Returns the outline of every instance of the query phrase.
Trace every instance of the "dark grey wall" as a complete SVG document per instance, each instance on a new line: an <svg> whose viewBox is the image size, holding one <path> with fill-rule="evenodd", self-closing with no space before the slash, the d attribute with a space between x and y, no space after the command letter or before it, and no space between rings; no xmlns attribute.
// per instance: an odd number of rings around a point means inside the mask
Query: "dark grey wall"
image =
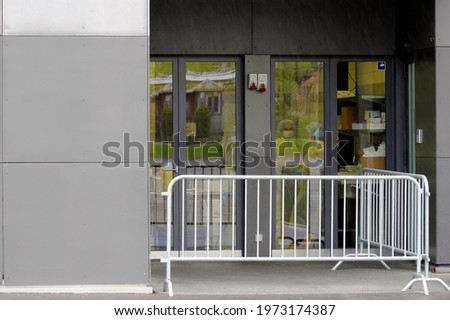
<svg viewBox="0 0 450 320"><path fill-rule="evenodd" d="M430 251L433 261L436 262L437 250L436 244L437 242L436 232L437 226L437 220L436 213L437 209L436 194L437 181L436 170L436 72L435 49L431 48L420 50L415 53L415 76L416 122L416 128L424 130L424 144L416 144L416 173L425 174L429 180L431 196L430 201Z"/></svg>
<svg viewBox="0 0 450 320"><path fill-rule="evenodd" d="M435 0L396 0L396 44L397 52L411 52L435 46Z"/></svg>
<svg viewBox="0 0 450 320"><path fill-rule="evenodd" d="M212 54L219 54L223 55L230 54L240 55L250 53L252 40L251 35L252 27L251 0L152 0L150 13L151 25L151 53L155 55Z"/></svg>
<svg viewBox="0 0 450 320"><path fill-rule="evenodd" d="M393 1L385 0L374 1L366 0L280 0L276 1L270 0L254 0L254 41L253 46L255 54L295 54L370 55L374 54L385 55L394 54L395 31L395 7Z"/></svg>
<svg viewBox="0 0 450 320"><path fill-rule="evenodd" d="M151 52L155 55L212 54L239 54L334 55L394 55L395 35L395 2L391 0L275 0L151 0Z"/></svg>

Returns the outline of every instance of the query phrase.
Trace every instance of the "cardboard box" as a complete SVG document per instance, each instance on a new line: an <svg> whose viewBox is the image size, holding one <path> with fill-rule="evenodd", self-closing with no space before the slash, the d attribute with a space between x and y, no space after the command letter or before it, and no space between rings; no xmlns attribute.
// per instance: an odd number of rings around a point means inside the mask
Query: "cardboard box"
<svg viewBox="0 0 450 320"><path fill-rule="evenodd" d="M342 107L341 110L341 118L342 130L351 130L352 128L352 124L358 120L358 111L356 107Z"/></svg>
<svg viewBox="0 0 450 320"><path fill-rule="evenodd" d="M362 167L365 168L384 169L386 168L386 158L384 157L369 157L363 156L362 159Z"/></svg>

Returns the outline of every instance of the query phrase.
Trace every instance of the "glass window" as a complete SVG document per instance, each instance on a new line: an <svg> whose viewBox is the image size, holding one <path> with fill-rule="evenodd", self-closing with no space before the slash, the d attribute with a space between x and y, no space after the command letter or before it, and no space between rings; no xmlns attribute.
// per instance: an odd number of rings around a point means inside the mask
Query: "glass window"
<svg viewBox="0 0 450 320"><path fill-rule="evenodd" d="M338 101L337 110L338 114L339 150L339 173L359 173L363 167L386 169L386 136L385 125L386 121L385 62L381 61L373 61L369 62L338 62L338 90L337 95Z"/></svg>
<svg viewBox="0 0 450 320"><path fill-rule="evenodd" d="M164 250L166 245L166 198L161 196L161 192L167 189L168 184L173 176L173 172L169 163L172 163L173 151L173 75L173 66L171 61L150 61L150 122L149 135L150 146L149 150L150 156L150 209L151 215L150 219L152 236L151 239L151 250Z"/></svg>
<svg viewBox="0 0 450 320"><path fill-rule="evenodd" d="M275 124L276 160L276 174L289 175L320 175L324 173L324 62L288 62L281 61L275 63ZM303 248L306 238L310 241L311 246L317 245L323 226L319 223L323 210L323 187L320 182L311 181L308 212L306 205L306 191L307 185L306 181L287 181L278 184L276 200L276 248ZM307 230L306 225L307 219L310 229Z"/></svg>

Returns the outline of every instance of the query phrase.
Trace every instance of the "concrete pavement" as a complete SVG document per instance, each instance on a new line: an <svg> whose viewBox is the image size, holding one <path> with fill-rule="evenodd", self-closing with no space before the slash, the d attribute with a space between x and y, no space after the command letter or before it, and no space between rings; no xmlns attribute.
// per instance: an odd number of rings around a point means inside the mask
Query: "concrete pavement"
<svg viewBox="0 0 450 320"><path fill-rule="evenodd" d="M82 294L54 293L41 294L31 293L0 293L0 299L100 299L104 300L133 299L139 300L188 299L220 299L285 300L289 299L314 300L361 300L372 299L393 300L414 299L418 300L441 299L450 299L450 293L437 283L429 283L430 296L424 296L421 283L416 283L412 289L405 292L400 292L411 278L415 269L414 264L402 262L390 262L391 270L387 270L380 264L376 262L345 262L338 271L331 271L334 263L322 262L173 262L172 280L175 296L170 297L162 291L165 275L165 264L153 260L151 285L155 293L150 294L138 293L86 293ZM432 277L439 277L450 285L450 274L431 274Z"/></svg>

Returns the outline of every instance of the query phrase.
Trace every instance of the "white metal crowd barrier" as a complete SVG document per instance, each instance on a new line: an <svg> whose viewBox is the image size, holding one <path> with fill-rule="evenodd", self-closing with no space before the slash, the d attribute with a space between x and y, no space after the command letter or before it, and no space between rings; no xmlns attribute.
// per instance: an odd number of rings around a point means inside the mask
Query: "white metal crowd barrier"
<svg viewBox="0 0 450 320"><path fill-rule="evenodd" d="M422 259L424 262L423 273L421 267L421 260L417 260L416 268L416 272L414 275L412 280L404 287L402 291L405 291L411 288L415 282L422 282L425 294L429 295L427 282L437 282L441 284L450 292L450 287L439 278L431 278L429 275L429 264L430 260L429 253L429 200L431 195L430 193L428 180L425 175L420 174L404 173L394 171L374 169L364 169L363 174L367 176L399 176L406 175L415 178L423 192L419 193L420 198L417 204L420 208L422 220L423 222L415 228L423 228L417 231L422 237L416 240L421 243L419 247L421 250ZM398 202L397 204L402 210L409 209L405 204L409 203L407 196L405 200L404 186L400 186L400 190L398 190ZM417 201L414 197L411 201Z"/></svg>
<svg viewBox="0 0 450 320"><path fill-rule="evenodd" d="M343 261L379 261L387 267L385 261L416 261L417 267L414 279L402 290L409 288L417 281L422 281L424 292L428 294L427 281L437 281L450 290L445 283L428 275L428 203L429 191L426 176L409 175L386 171L366 171L360 176L341 175L333 176L281 175L180 175L172 180L163 195L167 196L167 225L166 248L166 277L164 290L172 296L171 265L172 261L337 261L334 271ZM178 225L177 243L173 243L174 214ZM179 201L175 211L172 206L174 193L179 193ZM250 230L255 231L255 237L248 237ZM421 266L422 261L426 262L424 273ZM242 229L243 237L238 238Z"/></svg>

